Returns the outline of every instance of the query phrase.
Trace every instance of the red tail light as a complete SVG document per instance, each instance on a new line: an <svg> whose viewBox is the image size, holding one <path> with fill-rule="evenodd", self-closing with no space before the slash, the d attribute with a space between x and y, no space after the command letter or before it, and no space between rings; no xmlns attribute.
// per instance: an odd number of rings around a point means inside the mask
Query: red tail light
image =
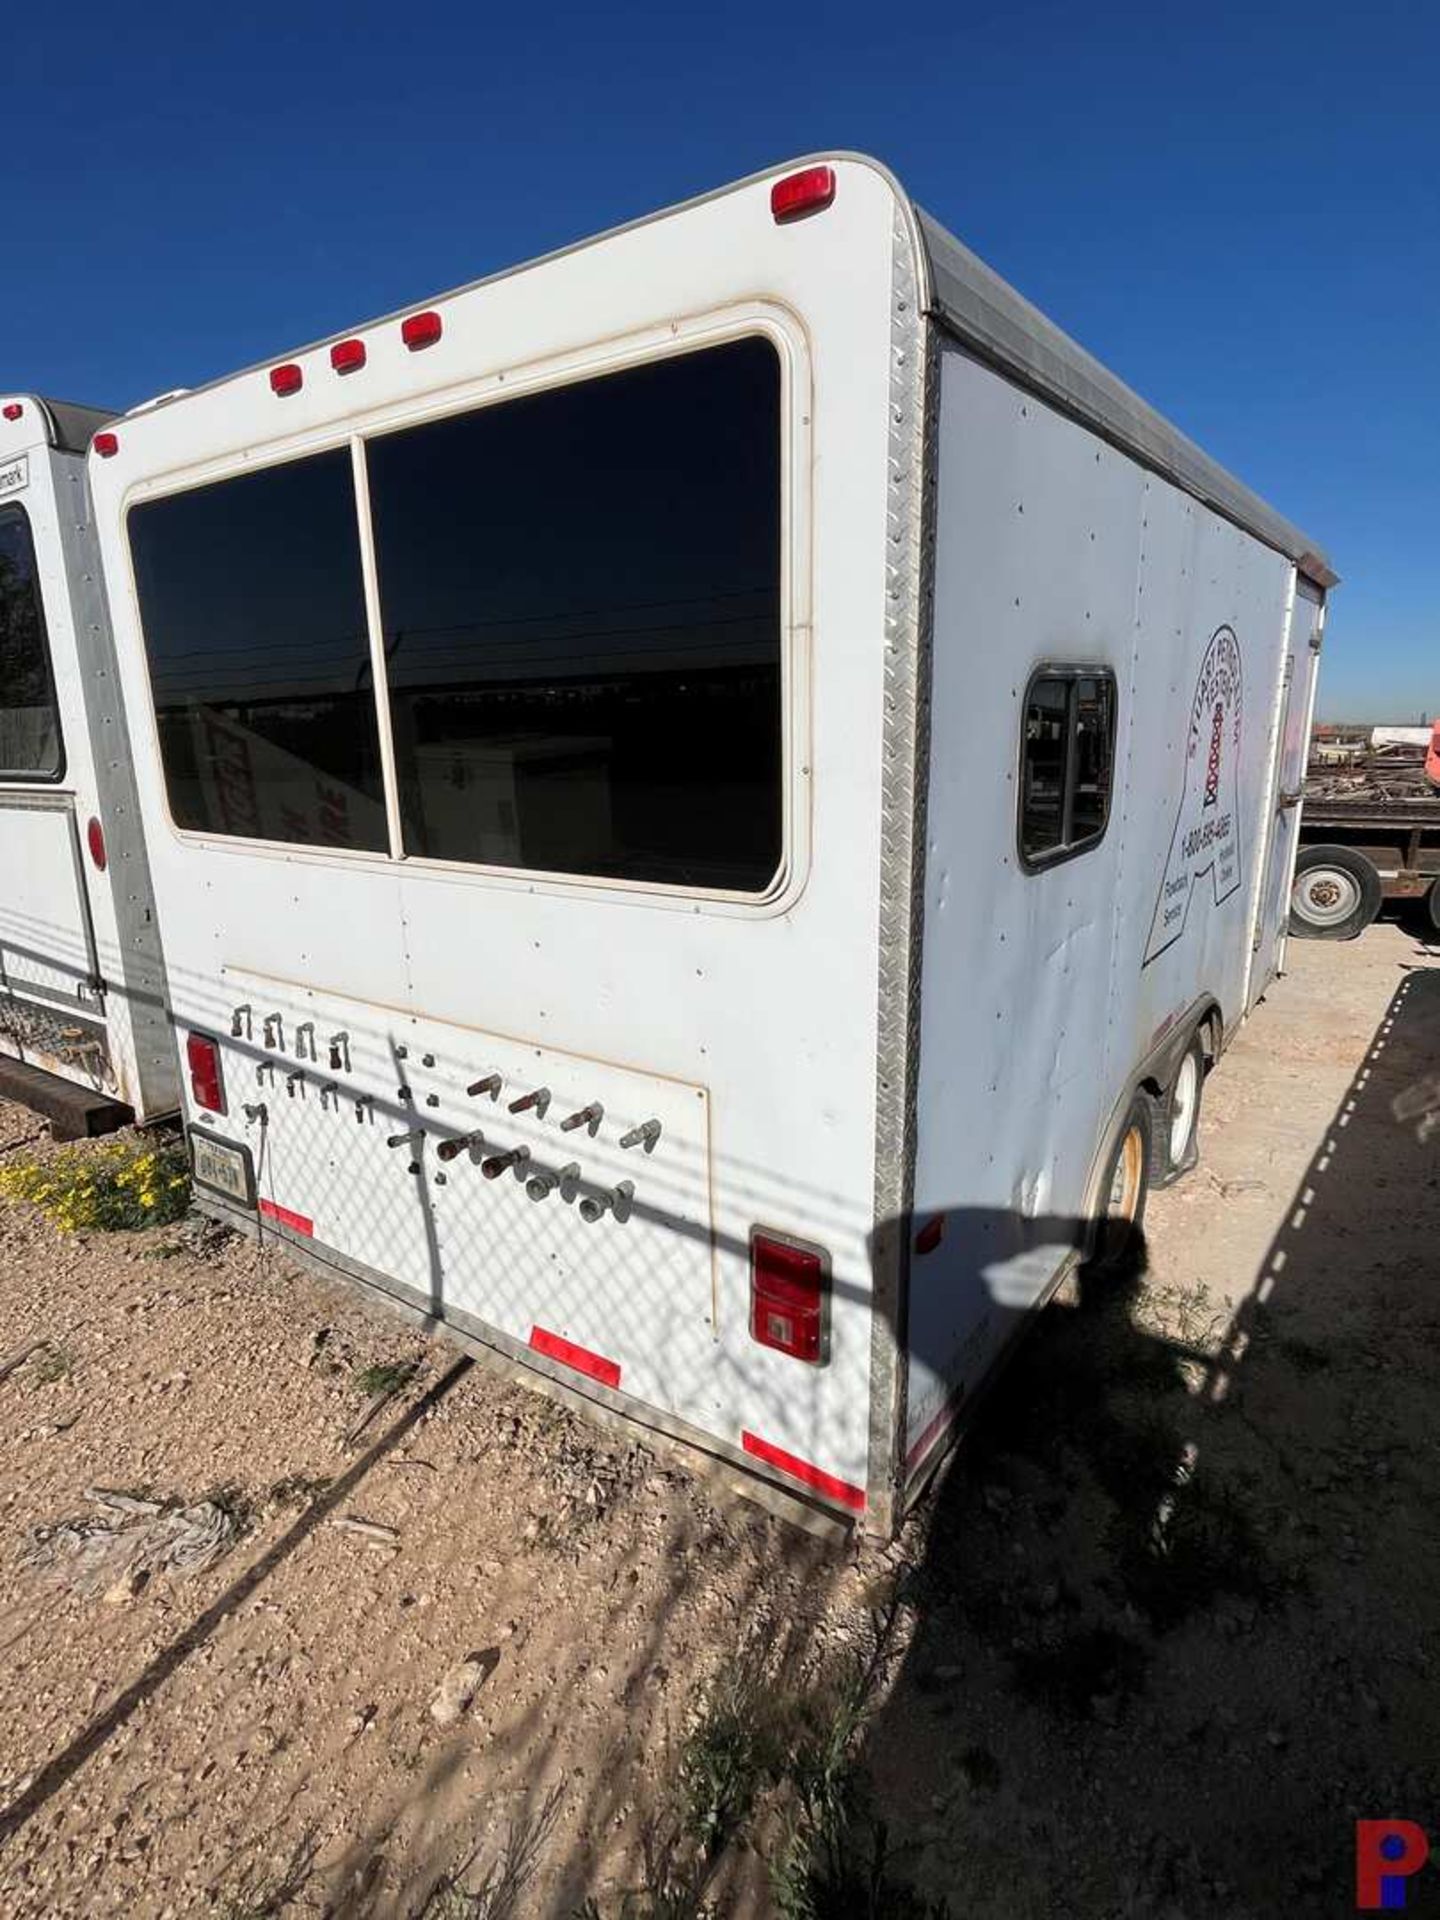
<svg viewBox="0 0 1440 1920"><path fill-rule="evenodd" d="M284 363L271 369L269 379L272 390L278 396L288 396L300 390L303 385L303 370L297 363Z"/></svg>
<svg viewBox="0 0 1440 1920"><path fill-rule="evenodd" d="M227 1110L223 1086L219 1045L213 1038L193 1033L187 1037L186 1052L192 1097L197 1106L206 1111L223 1115Z"/></svg>
<svg viewBox="0 0 1440 1920"><path fill-rule="evenodd" d="M347 373L363 367L366 362L366 348L364 342L358 339L348 339L337 343L331 348L330 357L332 368L339 373Z"/></svg>
<svg viewBox="0 0 1440 1920"><path fill-rule="evenodd" d="M412 351L431 345L441 337L443 326L441 315L432 309L408 316L401 325L402 342Z"/></svg>
<svg viewBox="0 0 1440 1920"><path fill-rule="evenodd" d="M97 871L104 872L109 862L102 824L97 817L91 817L88 822L86 832L87 844L92 861Z"/></svg>
<svg viewBox="0 0 1440 1920"><path fill-rule="evenodd" d="M811 1364L823 1364L827 1357L828 1258L821 1250L755 1230L751 1237L751 1335L757 1342Z"/></svg>
<svg viewBox="0 0 1440 1920"><path fill-rule="evenodd" d="M118 437L114 432L106 431L100 431L95 434L92 441L93 448L97 455L104 457L111 457L118 452Z"/></svg>
<svg viewBox="0 0 1440 1920"><path fill-rule="evenodd" d="M836 181L833 168L821 165L803 169L774 183L771 190L771 214L778 224L830 207L835 197Z"/></svg>
<svg viewBox="0 0 1440 1920"><path fill-rule="evenodd" d="M23 407L20 403L13 402L4 404L3 415L6 420L11 422L19 420L23 413Z"/></svg>

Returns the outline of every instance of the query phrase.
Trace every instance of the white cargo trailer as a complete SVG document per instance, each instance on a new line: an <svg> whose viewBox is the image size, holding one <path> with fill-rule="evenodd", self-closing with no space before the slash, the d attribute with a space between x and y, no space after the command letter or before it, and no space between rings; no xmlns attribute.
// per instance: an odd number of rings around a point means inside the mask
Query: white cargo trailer
<svg viewBox="0 0 1440 1920"><path fill-rule="evenodd" d="M91 461L179 1035L196 1176L206 1202L581 1393L881 1532L892 1528L1021 1326L1094 1237L1111 1247L1147 1189L1192 1161L1203 1077L1281 962L1298 788L1329 567L1310 542L1201 454L917 209L881 166L838 154L765 175L179 398L120 424Z"/></svg>
<svg viewBox="0 0 1440 1920"><path fill-rule="evenodd" d="M57 1136L71 1137L177 1111L176 1047L164 1004L164 977L86 481L85 454L107 415L22 393L0 396L0 1092L50 1116Z"/></svg>

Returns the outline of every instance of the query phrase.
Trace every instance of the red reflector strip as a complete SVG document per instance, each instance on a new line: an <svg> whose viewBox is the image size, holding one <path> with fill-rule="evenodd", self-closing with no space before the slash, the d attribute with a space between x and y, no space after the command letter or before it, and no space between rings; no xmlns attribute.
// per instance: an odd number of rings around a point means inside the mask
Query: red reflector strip
<svg viewBox="0 0 1440 1920"><path fill-rule="evenodd" d="M942 1213L932 1216L918 1231L914 1240L914 1250L918 1256L927 1254L935 1250L941 1243L945 1230L946 1216Z"/></svg>
<svg viewBox="0 0 1440 1920"><path fill-rule="evenodd" d="M864 1490L796 1457L747 1431L742 1431L742 1446L745 1452L791 1476L825 1497L856 1511L862 1511L867 1503Z"/></svg>
<svg viewBox="0 0 1440 1920"><path fill-rule="evenodd" d="M611 1388L618 1388L621 1377L621 1368L619 1364L538 1326L532 1326L529 1344L533 1350L589 1376Z"/></svg>
<svg viewBox="0 0 1440 1920"><path fill-rule="evenodd" d="M269 379L272 390L276 395L287 396L300 390L303 385L303 370L297 363L285 363L271 369Z"/></svg>
<svg viewBox="0 0 1440 1920"><path fill-rule="evenodd" d="M834 170L828 166L816 166L801 170L778 181L771 188L772 217L779 223L830 207L835 197L836 185Z"/></svg>
<svg viewBox="0 0 1440 1920"><path fill-rule="evenodd" d="M336 344L331 348L330 358L333 370L342 373L353 371L363 367L366 362L366 348L364 342L358 339L349 339Z"/></svg>
<svg viewBox="0 0 1440 1920"><path fill-rule="evenodd" d="M907 1452L906 1461L907 1473L913 1471L928 1453L933 1445L952 1423L958 1411L958 1398L947 1402L928 1423L920 1435Z"/></svg>
<svg viewBox="0 0 1440 1920"><path fill-rule="evenodd" d="M111 457L117 453L119 445L117 435L109 431L102 431L95 434L92 441L93 450L101 457Z"/></svg>
<svg viewBox="0 0 1440 1920"><path fill-rule="evenodd" d="M401 330L403 344L412 351L431 345L442 336L442 316L432 309L408 316L402 323Z"/></svg>
<svg viewBox="0 0 1440 1920"><path fill-rule="evenodd" d="M312 1220L303 1215L281 1206L271 1200L262 1198L259 1202L259 1211L264 1216L300 1235L313 1238L314 1224Z"/></svg>

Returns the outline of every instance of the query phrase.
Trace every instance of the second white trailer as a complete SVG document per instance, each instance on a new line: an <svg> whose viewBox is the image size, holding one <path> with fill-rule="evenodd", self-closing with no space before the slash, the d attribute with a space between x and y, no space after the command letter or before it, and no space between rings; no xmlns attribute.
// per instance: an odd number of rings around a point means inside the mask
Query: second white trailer
<svg viewBox="0 0 1440 1920"><path fill-rule="evenodd" d="M1280 963L1298 784L1329 568L1312 544L1194 448L938 228L874 162L832 155L772 173L165 403L119 425L91 465L166 950L197 1180L208 1204L558 1380L882 1532L891 1529L1012 1339L1076 1257L1138 1220L1147 1185L1193 1162L1203 1077Z"/></svg>
<svg viewBox="0 0 1440 1920"><path fill-rule="evenodd" d="M69 1138L172 1115L179 1104L174 1039L166 1009L164 971L85 470L93 435L106 429L108 414L16 392L0 396L0 1093L49 1117L56 1137Z"/></svg>

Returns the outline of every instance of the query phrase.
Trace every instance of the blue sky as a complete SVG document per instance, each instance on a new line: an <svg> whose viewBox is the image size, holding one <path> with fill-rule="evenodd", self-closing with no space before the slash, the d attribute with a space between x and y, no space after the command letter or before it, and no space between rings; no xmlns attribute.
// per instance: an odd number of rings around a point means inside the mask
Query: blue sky
<svg viewBox="0 0 1440 1920"><path fill-rule="evenodd" d="M952 8L791 4L570 9L349 4L213 9L191 4L9 9L5 133L10 162L0 374L4 384L117 407L224 372L790 156L826 145L868 149L893 164L915 196L1092 351L1328 548L1346 582L1333 601L1322 683L1322 713L1375 718L1440 712L1440 491L1435 443L1440 427L1440 116L1434 108L1440 8L1417 5L1055 5L1026 0Z"/></svg>

